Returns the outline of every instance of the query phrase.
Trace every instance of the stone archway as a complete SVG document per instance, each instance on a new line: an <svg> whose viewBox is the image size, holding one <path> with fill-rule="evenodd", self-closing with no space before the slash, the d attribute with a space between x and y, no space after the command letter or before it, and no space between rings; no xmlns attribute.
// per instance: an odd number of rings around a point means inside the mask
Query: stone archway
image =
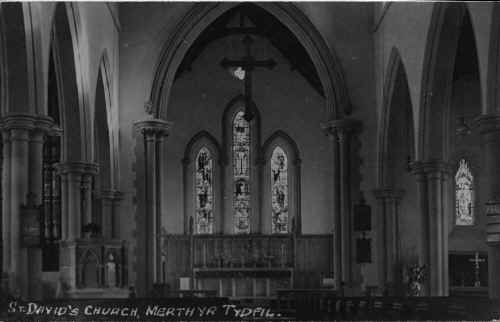
<svg viewBox="0 0 500 322"><path fill-rule="evenodd" d="M290 30L304 47L312 59L325 91L326 103L325 109L329 118L336 119L350 112L351 108L346 86L343 78L342 69L339 61L329 48L322 37L305 15L292 4L282 3L263 3L257 4L274 16ZM237 5L233 3L212 3L208 4L196 4L184 17L165 44L161 54L151 86L151 91L148 104L148 108L155 117L165 119L171 89L177 69L190 46L207 26L226 11Z"/></svg>

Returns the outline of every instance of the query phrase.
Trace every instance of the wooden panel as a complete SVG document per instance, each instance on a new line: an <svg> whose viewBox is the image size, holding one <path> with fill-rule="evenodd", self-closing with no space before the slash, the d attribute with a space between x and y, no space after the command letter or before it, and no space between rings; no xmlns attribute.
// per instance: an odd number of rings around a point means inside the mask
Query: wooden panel
<svg viewBox="0 0 500 322"><path fill-rule="evenodd" d="M165 258L165 266L164 275L165 283L169 285L169 288L178 289L179 285L179 277L191 276L190 263L189 265L190 260L189 237L182 235L170 235L164 240L162 252Z"/></svg>
<svg viewBox="0 0 500 322"><path fill-rule="evenodd" d="M321 278L331 276L333 269L332 260L333 254L332 235L304 235L297 238L296 264L295 271L295 288L316 288L320 287Z"/></svg>

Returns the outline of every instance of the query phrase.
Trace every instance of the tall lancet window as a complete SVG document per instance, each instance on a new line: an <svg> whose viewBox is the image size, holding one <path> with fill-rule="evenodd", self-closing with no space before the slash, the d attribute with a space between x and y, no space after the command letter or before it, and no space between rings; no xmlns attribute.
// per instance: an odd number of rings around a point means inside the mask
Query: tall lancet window
<svg viewBox="0 0 500 322"><path fill-rule="evenodd" d="M456 225L474 225L474 179L469 166L465 159L460 159L459 166L455 176L455 184L456 206Z"/></svg>
<svg viewBox="0 0 500 322"><path fill-rule="evenodd" d="M289 231L288 196L288 160L286 154L283 149L278 146L274 150L271 157L271 191L272 213L272 233L288 233Z"/></svg>
<svg viewBox="0 0 500 322"><path fill-rule="evenodd" d="M240 111L235 114L232 127L233 143L232 151L233 157L233 169L234 191L233 205L234 213L234 233L250 233L250 211L251 207L250 200L250 152L251 141L250 124L244 118L244 112Z"/></svg>
<svg viewBox="0 0 500 322"><path fill-rule="evenodd" d="M213 203L214 203L213 192L213 159L210 152L206 147L202 147L198 153L196 158L195 183L196 196L195 223L195 232L198 234L210 234L214 232Z"/></svg>

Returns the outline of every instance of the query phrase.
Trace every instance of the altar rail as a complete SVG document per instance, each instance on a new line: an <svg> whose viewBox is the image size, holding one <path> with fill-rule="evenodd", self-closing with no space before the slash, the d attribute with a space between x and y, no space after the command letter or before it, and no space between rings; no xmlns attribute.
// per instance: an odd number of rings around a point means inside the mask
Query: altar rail
<svg viewBox="0 0 500 322"><path fill-rule="evenodd" d="M348 320L352 321L369 320L399 321L404 320L480 320L485 321L500 318L500 301L465 297L341 297L335 296L334 292L310 291L283 290L279 292L276 311L290 312L293 317L298 320Z"/></svg>
<svg viewBox="0 0 500 322"><path fill-rule="evenodd" d="M294 269L295 286L301 288L318 288L322 277L331 276L333 268L333 258L332 235L265 235L261 234L239 235L167 235L162 236L161 249L163 260L163 281L173 289L178 289L178 277L192 277L194 269L218 269L222 270L230 268L261 269Z"/></svg>

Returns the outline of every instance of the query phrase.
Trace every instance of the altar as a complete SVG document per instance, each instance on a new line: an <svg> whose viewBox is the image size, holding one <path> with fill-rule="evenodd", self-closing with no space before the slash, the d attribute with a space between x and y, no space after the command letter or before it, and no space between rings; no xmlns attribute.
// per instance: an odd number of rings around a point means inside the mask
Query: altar
<svg viewBox="0 0 500 322"><path fill-rule="evenodd" d="M297 236L293 234L268 235L260 234L247 234L243 235L168 235L163 244L164 253L163 279L171 289L176 289L198 291L214 291L218 296L234 299L271 299L277 297L278 290L298 288L318 288L321 282L321 278L331 276L333 268L330 256L317 256L317 254L331 254L332 240L330 235L323 235Z"/></svg>

